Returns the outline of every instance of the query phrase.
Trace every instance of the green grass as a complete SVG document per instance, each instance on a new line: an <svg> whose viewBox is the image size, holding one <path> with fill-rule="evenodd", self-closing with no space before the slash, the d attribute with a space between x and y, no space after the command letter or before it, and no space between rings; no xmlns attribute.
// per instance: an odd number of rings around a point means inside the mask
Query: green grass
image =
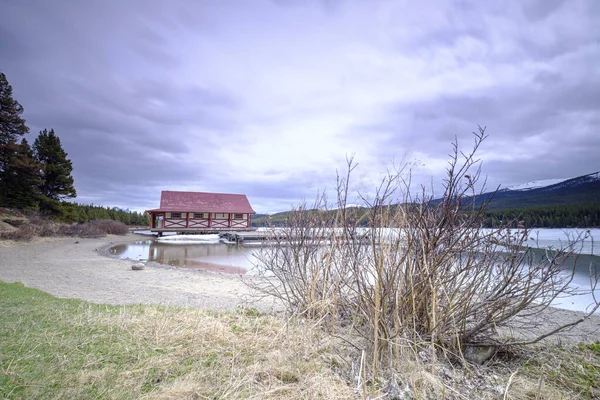
<svg viewBox="0 0 600 400"><path fill-rule="evenodd" d="M551 346L539 349L531 359L524 363L524 372L533 378L542 380L546 383L569 391L581 399L600 399L600 343L592 343L590 344L564 347L560 346Z"/></svg>
<svg viewBox="0 0 600 400"><path fill-rule="evenodd" d="M0 299L2 303L0 334L0 363L2 370L0 381L0 394L9 398L50 398L62 393L84 398L116 398L126 394L119 388L113 387L109 382L122 379L121 375L130 374L132 378L142 377L144 384L139 388L141 392L151 390L153 384L184 374L190 367L190 360L184 359L181 364L171 365L163 371L151 368L146 370L144 361L168 349L153 346L145 340L138 341L132 332L112 322L113 317L118 317L122 311L121 307L99 306L76 300L58 299L40 291L13 284L0 283ZM136 309L135 314L143 315L143 309ZM135 383L131 389L137 390Z"/></svg>
<svg viewBox="0 0 600 400"><path fill-rule="evenodd" d="M0 282L0 398L15 399L150 399L196 398L201 399L341 399L362 397L338 373L348 378L348 355L325 334L304 321L263 315L250 308L240 308L237 312L221 313L182 308L151 306L118 306L98 305L79 300L61 299L17 283L9 284ZM439 370L455 371L455 378L431 375L429 366L408 358L402 362L406 370L396 372L400 384L409 385L418 398L434 398L444 387L483 399L498 398L492 386L508 387L509 375L518 370L506 398L591 399L600 398L600 342L584 345L564 347L551 346L525 349L530 356L518 357L507 364L476 370L445 367ZM373 398L380 394L378 383L371 386ZM472 374L479 375L479 383L473 387Z"/></svg>
<svg viewBox="0 0 600 400"><path fill-rule="evenodd" d="M257 315L252 309L244 309L237 313L217 313L189 309L148 306L116 306L98 305L78 300L56 298L41 291L14 284L0 283L0 399L38 398L119 399L128 398L246 398L254 396L258 398L353 398L348 386L336 376L322 359L327 357L327 350L318 339L300 326L296 327L273 317Z"/></svg>

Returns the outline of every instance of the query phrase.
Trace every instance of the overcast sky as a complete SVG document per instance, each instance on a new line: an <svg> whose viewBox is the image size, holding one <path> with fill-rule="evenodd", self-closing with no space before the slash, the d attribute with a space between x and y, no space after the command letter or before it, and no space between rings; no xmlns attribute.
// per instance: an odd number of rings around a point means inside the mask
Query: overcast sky
<svg viewBox="0 0 600 400"><path fill-rule="evenodd" d="M600 0L475 1L227 0L180 1L119 0L0 0L0 70L6 74L16 98L24 107L31 143L41 128L54 128L73 163L77 201L140 210L158 207L160 190L187 190L246 194L257 212L282 212L303 198L312 199L318 189L331 189L347 155L356 154L356 188L367 194L390 165L411 162L415 181L439 187L454 136L467 148L478 125L486 126L489 137L480 152L490 188L543 179L574 177L600 170Z"/></svg>

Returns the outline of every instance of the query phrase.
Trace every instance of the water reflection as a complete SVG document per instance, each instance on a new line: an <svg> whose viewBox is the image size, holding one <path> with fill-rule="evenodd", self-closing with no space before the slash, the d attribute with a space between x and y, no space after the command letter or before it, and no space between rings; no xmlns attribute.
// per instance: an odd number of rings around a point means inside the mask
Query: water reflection
<svg viewBox="0 0 600 400"><path fill-rule="evenodd" d="M203 243L197 242L192 244L166 243L154 240L146 240L133 243L118 245L111 248L110 253L122 259L129 259L143 261L151 261L178 267L234 274L246 274L251 268L251 257L254 250L249 248L230 246L216 242Z"/></svg>
<svg viewBox="0 0 600 400"><path fill-rule="evenodd" d="M573 278L570 284L571 287L576 288L584 294L582 294L555 299L552 304L553 305L560 308L573 310L586 311L590 305L594 304L595 300L600 300L600 287L596 288L591 294L593 280L600 277L600 256L588 254L579 254L567 257L561 264L565 271L565 276L568 277L573 273ZM542 260L554 257L556 253L555 251L542 249L530 248L529 251L532 257L531 264L535 265ZM600 313L599 309L596 313Z"/></svg>
<svg viewBox="0 0 600 400"><path fill-rule="evenodd" d="M252 263L257 260L252 256L261 249L252 247L233 246L218 242L204 242L200 241L183 243L174 241L143 240L134 243L117 245L109 249L110 253L122 259L140 260L144 262L151 261L177 267L233 274L241 274L252 273ZM600 255L581 254L576 257L569 257L564 264L565 271L570 271L575 266L575 273L572 284L584 291L589 291L586 295L557 299L553 302L554 306L567 309L584 311L594 300L589 292L590 286L590 271L600 275ZM533 258L530 262L534 265L543 257L552 257L553 251L531 248L530 253ZM600 299L600 287L595 290L596 299ZM555 248L559 247L555 241L550 244Z"/></svg>

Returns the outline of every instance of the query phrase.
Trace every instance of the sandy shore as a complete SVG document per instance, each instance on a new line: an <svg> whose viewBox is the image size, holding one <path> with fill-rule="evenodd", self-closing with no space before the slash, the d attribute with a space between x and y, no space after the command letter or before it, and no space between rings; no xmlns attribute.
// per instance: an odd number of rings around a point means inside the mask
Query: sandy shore
<svg viewBox="0 0 600 400"><path fill-rule="evenodd" d="M250 289L237 276L176 268L150 264L142 271L131 270L132 261L110 258L104 250L112 244L132 242L146 238L138 235L130 234L125 236L110 236L98 239L78 239L74 238L41 240L33 243L0 242L0 280L7 282L19 281L30 287L37 288L59 297L82 299L98 303L115 304L151 304L185 306L224 310L234 310L239 306L255 307L263 311L273 310L272 304L249 302ZM543 313L538 329L518 330L521 338L525 339L581 317L583 313L549 308ZM594 316L581 324L560 335L553 337L553 341L571 342L600 340L600 316Z"/></svg>
<svg viewBox="0 0 600 400"><path fill-rule="evenodd" d="M0 242L0 280L7 282L20 281L29 287L33 287L63 298L77 298L99 303L116 304L152 304L186 306L225 310L232 310L239 306L254 306L266 311L270 305L248 303L245 298L249 293L247 286L236 276L149 265L142 271L131 270L132 261L116 259L103 255L102 249L112 244L132 242L145 239L139 235L129 234L125 236L109 236L98 239L82 239L72 238L43 240L31 243Z"/></svg>

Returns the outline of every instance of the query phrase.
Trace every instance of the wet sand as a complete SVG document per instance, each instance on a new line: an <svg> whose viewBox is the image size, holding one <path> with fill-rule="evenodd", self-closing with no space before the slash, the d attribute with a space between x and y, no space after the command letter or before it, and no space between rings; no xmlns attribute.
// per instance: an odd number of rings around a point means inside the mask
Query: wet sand
<svg viewBox="0 0 600 400"><path fill-rule="evenodd" d="M221 310L233 310L240 306L253 306L267 312L271 306L265 302L257 304L247 301L249 290L238 276L174 268L150 263L144 270L135 271L130 268L134 261L117 259L106 256L106 249L114 244L133 242L144 238L134 234L123 236L109 236L98 239L67 238L63 239L43 239L30 243L0 242L0 280L7 282L22 282L26 286L40 289L58 297L82 299L98 303L117 304L153 304L197 307Z"/></svg>

